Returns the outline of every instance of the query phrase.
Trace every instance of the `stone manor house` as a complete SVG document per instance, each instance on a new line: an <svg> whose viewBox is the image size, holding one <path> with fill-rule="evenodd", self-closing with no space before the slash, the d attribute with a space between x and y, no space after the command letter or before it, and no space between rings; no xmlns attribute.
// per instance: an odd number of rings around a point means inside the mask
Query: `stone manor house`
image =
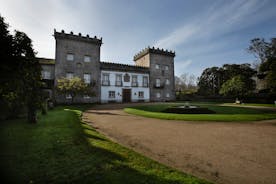
<svg viewBox="0 0 276 184"><path fill-rule="evenodd" d="M100 51L102 43L102 38L83 36L79 33L78 36L72 33L58 32L55 29L54 34L56 42L55 59L39 58L42 68L42 76L43 80L48 86L44 88L57 103L66 103L71 101L71 95L59 95L55 93L54 87L57 83L57 79L66 77L71 78L75 76L82 78L85 82L89 84L93 83L93 89L95 92L96 96L78 96L73 100L78 103L90 103L97 102L101 103L120 102L138 102L161 101L171 101L175 100L174 73L174 62L175 52L152 47L146 48L134 56L135 65L129 65L117 63L103 62L100 58Z"/></svg>

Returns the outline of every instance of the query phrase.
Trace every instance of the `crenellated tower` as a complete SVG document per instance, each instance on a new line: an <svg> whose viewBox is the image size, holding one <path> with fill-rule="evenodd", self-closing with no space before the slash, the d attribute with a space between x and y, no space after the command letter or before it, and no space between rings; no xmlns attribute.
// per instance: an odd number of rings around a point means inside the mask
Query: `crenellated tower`
<svg viewBox="0 0 276 184"><path fill-rule="evenodd" d="M134 56L134 60L136 65L139 66L149 67L150 73L150 97L151 101L173 101L175 100L175 96L174 73L174 62L175 52L157 48L151 47L153 48L147 47Z"/></svg>
<svg viewBox="0 0 276 184"><path fill-rule="evenodd" d="M55 59L56 57L55 66L55 85L57 84L57 80L64 77L67 78L71 78L76 76L82 79L87 83L93 84L96 94L100 94L100 50L102 43L102 38L92 37L88 35L84 36L80 33L76 35L72 32L66 34L64 31L58 32L54 29L54 35L56 42ZM84 96L86 97L79 96L74 100L79 103L83 103L100 102L100 96L98 95L96 97ZM59 103L65 103L70 101L70 96L62 95L56 95L56 101Z"/></svg>

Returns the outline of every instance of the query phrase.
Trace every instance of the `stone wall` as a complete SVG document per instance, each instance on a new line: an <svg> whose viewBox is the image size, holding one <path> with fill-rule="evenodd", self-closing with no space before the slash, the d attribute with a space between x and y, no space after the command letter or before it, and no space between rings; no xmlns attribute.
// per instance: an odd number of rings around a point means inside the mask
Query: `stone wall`
<svg viewBox="0 0 276 184"><path fill-rule="evenodd" d="M67 34L63 32L55 32L54 36L56 40L56 54L55 59L56 57L55 70L55 85L57 84L57 80L61 78L66 77L66 73L73 73L74 78L76 76L83 79L84 74L91 74L91 79L95 84L94 89L96 93L96 97L85 98L81 96L76 97L75 100L76 103L83 103L100 102L100 49L102 42L102 40L95 37L93 38L87 37L89 36L84 37L80 35L74 35L73 33ZM66 99L64 95L60 95L56 94L56 99L57 103L65 103L70 102L70 99ZM73 54L74 56L73 61L67 61L67 54ZM84 56L90 56L90 62L84 62Z"/></svg>
<svg viewBox="0 0 276 184"><path fill-rule="evenodd" d="M147 48L143 50L136 55L134 56L134 60L136 64L136 65L143 66L149 66L150 72L150 100L153 101L173 101L175 100L175 96L174 73L174 61L175 53L171 51L161 49L157 48L156 50L153 46L153 48ZM156 79L160 79L160 86L156 86ZM166 80L169 80L169 84L166 84ZM156 65L158 65L159 69L156 68ZM157 96L157 93L159 93L160 97Z"/></svg>
<svg viewBox="0 0 276 184"><path fill-rule="evenodd" d="M150 96L152 101L171 101L175 100L175 96L174 77L174 58L170 56L166 56L157 54L150 54L150 91L151 89ZM156 87L156 79L159 78L160 80L160 87ZM166 79L168 79L170 84L166 84ZM156 69L156 65L159 65L159 69ZM157 93L160 93L160 97L157 97ZM165 66L168 66L168 70L165 69ZM166 95L170 94L169 95L169 96Z"/></svg>

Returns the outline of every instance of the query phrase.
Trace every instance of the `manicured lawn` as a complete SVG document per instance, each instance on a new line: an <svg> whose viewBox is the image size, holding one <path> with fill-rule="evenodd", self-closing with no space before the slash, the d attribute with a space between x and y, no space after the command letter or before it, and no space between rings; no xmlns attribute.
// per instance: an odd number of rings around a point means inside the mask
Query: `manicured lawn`
<svg viewBox="0 0 276 184"><path fill-rule="evenodd" d="M165 166L111 141L80 120L81 113L86 107L58 107L48 112L47 116L40 116L38 124L28 124L24 120L20 119L1 122L0 136L1 150L0 154L1 176L0 183L107 183L162 183L208 183L208 182L180 172Z"/></svg>
<svg viewBox="0 0 276 184"><path fill-rule="evenodd" d="M245 106L249 106L264 107L275 107L276 109L276 105L274 104L263 104L249 103L241 104L227 103L222 104L225 105L229 105L242 106L240 107Z"/></svg>
<svg viewBox="0 0 276 184"><path fill-rule="evenodd" d="M196 105L207 108L211 110L216 112L216 114L180 114L166 113L160 112L169 107L184 105L180 103L164 103L166 104L147 105L143 106L139 106L128 108L124 108L125 112L136 115L140 115L146 117L163 119L174 120L200 121L256 121L261 120L276 119L276 112L271 110L255 109L240 107L220 106L220 104L209 103L194 103L191 105Z"/></svg>

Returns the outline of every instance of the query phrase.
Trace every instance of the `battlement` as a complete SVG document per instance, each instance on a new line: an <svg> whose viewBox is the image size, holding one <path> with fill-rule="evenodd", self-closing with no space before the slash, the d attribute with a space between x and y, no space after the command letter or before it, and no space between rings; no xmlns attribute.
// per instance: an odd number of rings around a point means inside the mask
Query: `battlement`
<svg viewBox="0 0 276 184"><path fill-rule="evenodd" d="M164 55L168 56L175 57L175 52L170 50L170 51L158 48L152 47L153 48L148 47L144 49L138 53L134 56L134 61L138 60L139 59L147 54L151 53Z"/></svg>
<svg viewBox="0 0 276 184"><path fill-rule="evenodd" d="M100 38L96 37L98 36L91 37L87 34L88 35L84 36L80 33L79 34L75 34L71 31L70 33L65 33L64 30L61 30L61 32L57 32L55 28L54 30L54 35L52 35L56 38L55 39L59 38L68 39L79 41L82 41L96 44L101 45L102 43L102 37Z"/></svg>
<svg viewBox="0 0 276 184"><path fill-rule="evenodd" d="M119 63L107 62L102 62L101 60L100 64L100 68L103 70L121 71L128 72L136 72L149 73L149 68L147 67L138 66L134 65L123 64Z"/></svg>

